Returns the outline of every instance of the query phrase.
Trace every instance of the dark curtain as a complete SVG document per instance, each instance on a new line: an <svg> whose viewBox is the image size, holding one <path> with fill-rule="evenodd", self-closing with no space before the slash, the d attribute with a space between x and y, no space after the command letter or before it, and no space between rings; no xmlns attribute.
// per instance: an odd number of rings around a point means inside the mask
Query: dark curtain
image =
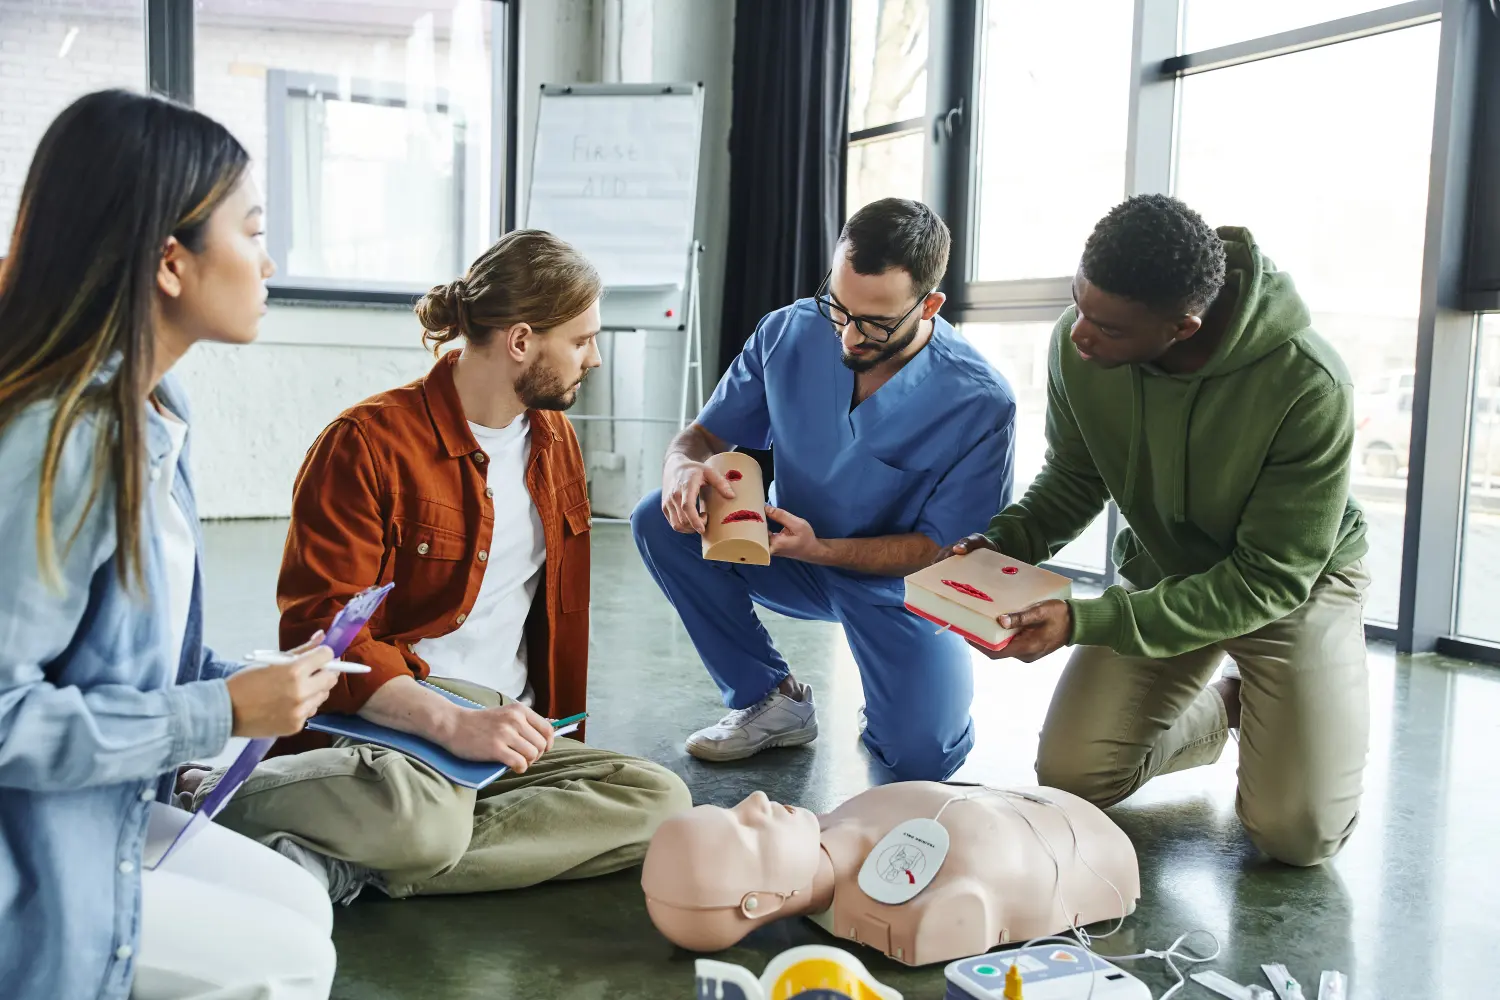
<svg viewBox="0 0 1500 1000"><path fill-rule="evenodd" d="M733 65L733 106L730 137L730 219L718 358L722 375L766 313L813 293L825 272L844 219L848 108L850 0L738 0L735 13ZM770 456L757 454L770 482Z"/></svg>
<svg viewBox="0 0 1500 1000"><path fill-rule="evenodd" d="M814 292L825 271L843 221L845 205L844 179L848 114L850 0L738 0L735 15L733 66L733 106L730 139L730 217L719 353L720 372L726 369L764 314Z"/></svg>
<svg viewBox="0 0 1500 1000"><path fill-rule="evenodd" d="M1500 308L1500 0L1490 6L1497 10L1496 17L1482 16L1481 21L1481 54L1478 66L1479 75L1471 172L1468 237L1465 273L1466 304L1478 309Z"/></svg>

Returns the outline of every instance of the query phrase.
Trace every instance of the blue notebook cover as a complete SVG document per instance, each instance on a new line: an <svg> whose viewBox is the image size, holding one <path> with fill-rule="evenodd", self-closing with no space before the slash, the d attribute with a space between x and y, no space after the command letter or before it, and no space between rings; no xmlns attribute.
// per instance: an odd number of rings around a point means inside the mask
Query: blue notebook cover
<svg viewBox="0 0 1500 1000"><path fill-rule="evenodd" d="M421 737L389 728L353 715L328 713L312 716L306 728L396 750L423 762L457 785L478 790L495 781L509 770L507 766L493 762L476 762L457 757L445 749ZM429 683L418 682L463 708L480 710L481 705ZM555 734L560 736L575 730L577 725L556 729Z"/></svg>

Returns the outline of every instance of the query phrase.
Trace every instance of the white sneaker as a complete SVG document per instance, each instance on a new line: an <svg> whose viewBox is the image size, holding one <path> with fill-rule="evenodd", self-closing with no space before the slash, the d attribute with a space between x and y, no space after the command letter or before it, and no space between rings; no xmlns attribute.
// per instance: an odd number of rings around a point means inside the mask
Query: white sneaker
<svg viewBox="0 0 1500 1000"><path fill-rule="evenodd" d="M691 734L685 742L686 751L699 759L718 762L747 758L765 749L803 745L816 739L818 732L812 688L804 683L796 700L777 689L752 707L731 711L716 724Z"/></svg>

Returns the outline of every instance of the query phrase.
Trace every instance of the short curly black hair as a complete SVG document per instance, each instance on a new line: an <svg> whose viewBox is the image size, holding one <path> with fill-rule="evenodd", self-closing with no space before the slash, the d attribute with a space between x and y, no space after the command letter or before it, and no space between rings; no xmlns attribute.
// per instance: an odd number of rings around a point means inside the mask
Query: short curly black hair
<svg viewBox="0 0 1500 1000"><path fill-rule="evenodd" d="M1163 312L1198 313L1214 301L1226 279L1226 254L1223 241L1199 214L1176 198L1160 194L1135 195L1112 209L1096 226L1086 244L1080 268L1085 278L1103 291L1136 301Z"/></svg>

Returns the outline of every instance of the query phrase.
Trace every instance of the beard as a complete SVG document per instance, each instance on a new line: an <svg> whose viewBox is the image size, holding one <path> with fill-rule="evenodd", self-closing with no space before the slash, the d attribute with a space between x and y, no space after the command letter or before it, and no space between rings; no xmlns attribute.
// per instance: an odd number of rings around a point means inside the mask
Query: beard
<svg viewBox="0 0 1500 1000"><path fill-rule="evenodd" d="M578 380L570 385L564 383L554 368L538 361L524 371L515 382L514 387L519 398L528 409L564 411L572 407L577 399L579 388L587 372L582 373Z"/></svg>
<svg viewBox="0 0 1500 1000"><path fill-rule="evenodd" d="M906 333L894 336L871 353L863 355L854 355L846 351L841 351L841 362L854 373L867 372L901 353L914 341L921 328L920 316Z"/></svg>

